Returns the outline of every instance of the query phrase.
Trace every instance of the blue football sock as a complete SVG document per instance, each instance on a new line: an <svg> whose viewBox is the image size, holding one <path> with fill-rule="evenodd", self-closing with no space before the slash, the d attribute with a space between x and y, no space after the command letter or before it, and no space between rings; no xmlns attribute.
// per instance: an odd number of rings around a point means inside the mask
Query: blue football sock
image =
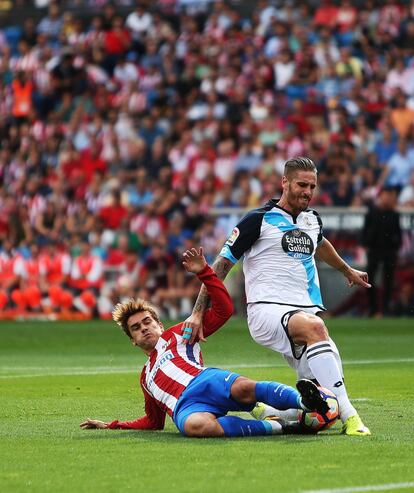
<svg viewBox="0 0 414 493"><path fill-rule="evenodd" d="M260 436L273 434L273 429L271 423L264 421L248 420L235 416L225 416L217 419L217 420L223 429L226 437Z"/></svg>
<svg viewBox="0 0 414 493"><path fill-rule="evenodd" d="M262 402L271 406L277 409L284 410L292 408L302 409L301 402L301 396L297 390L289 386L276 382L269 382L263 381L261 382L257 382L255 390L256 398L257 402Z"/></svg>

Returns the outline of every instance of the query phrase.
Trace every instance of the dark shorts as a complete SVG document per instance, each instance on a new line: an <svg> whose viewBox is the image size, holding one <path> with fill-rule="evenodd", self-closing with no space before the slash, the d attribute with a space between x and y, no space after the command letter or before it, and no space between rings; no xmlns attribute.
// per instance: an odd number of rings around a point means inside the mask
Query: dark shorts
<svg viewBox="0 0 414 493"><path fill-rule="evenodd" d="M237 402L231 398L231 387L234 382L240 375L230 371L213 368L207 368L190 382L190 383L178 400L173 416L173 420L180 432L185 434L184 429L185 421L191 414L199 412L208 412L213 414L217 417L221 417L232 411L244 411L249 412L254 408L254 404L250 405L244 405Z"/></svg>

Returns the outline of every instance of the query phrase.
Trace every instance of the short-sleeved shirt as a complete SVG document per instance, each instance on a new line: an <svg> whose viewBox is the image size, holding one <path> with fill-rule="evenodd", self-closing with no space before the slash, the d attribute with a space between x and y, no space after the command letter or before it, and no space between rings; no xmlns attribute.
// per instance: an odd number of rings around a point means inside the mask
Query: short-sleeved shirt
<svg viewBox="0 0 414 493"><path fill-rule="evenodd" d="M245 288L248 303L264 302L291 305L302 307L312 307L316 306L324 309L320 290L319 279L315 261L315 252L318 245L323 241L322 230L322 222L317 212L310 209L303 211L296 217L277 205L277 199L272 199L264 207L253 210L243 217L233 230L220 252L220 256L224 257L235 263L244 255L243 267L245 278Z"/></svg>

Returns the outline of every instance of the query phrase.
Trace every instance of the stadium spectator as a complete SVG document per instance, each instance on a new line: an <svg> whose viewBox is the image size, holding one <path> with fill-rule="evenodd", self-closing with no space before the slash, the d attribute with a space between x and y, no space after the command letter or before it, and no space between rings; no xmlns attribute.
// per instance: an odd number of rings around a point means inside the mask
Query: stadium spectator
<svg viewBox="0 0 414 493"><path fill-rule="evenodd" d="M41 309L42 294L47 291L46 270L41 257L39 247L35 244L31 244L30 252L27 258L19 257L16 261L15 269L18 277L18 285L11 293L11 298L21 314L27 310L40 313Z"/></svg>
<svg viewBox="0 0 414 493"><path fill-rule="evenodd" d="M12 82L13 98L13 103L12 114L15 118L18 123L20 123L28 117L32 109L32 104L33 86L32 82L28 79L25 72L19 71L16 75L16 79Z"/></svg>
<svg viewBox="0 0 414 493"><path fill-rule="evenodd" d="M396 299L392 307L392 311L391 312L393 316L412 317L414 312L414 293L413 284L406 280L401 286L396 295Z"/></svg>
<svg viewBox="0 0 414 493"><path fill-rule="evenodd" d="M414 169L411 173L410 182L404 186L398 198L398 202L400 206L405 207L413 208L414 206Z"/></svg>
<svg viewBox="0 0 414 493"><path fill-rule="evenodd" d="M59 11L58 2L51 1L48 7L48 12L47 16L42 18L37 27L37 32L40 34L44 34L49 42L51 42L53 45L58 44L59 37L61 32L62 26L63 21Z"/></svg>
<svg viewBox="0 0 414 493"><path fill-rule="evenodd" d="M390 315L390 307L393 295L393 286L394 276L398 251L401 246L402 240L402 236L399 213L396 210L398 192L395 188L383 188L378 197L377 203L371 207L365 218L362 234L362 244L367 248L367 261L368 259L367 271L373 287L368 291L369 301L369 315L378 317L384 315ZM383 270L382 297L382 303L378 303L379 291L377 287L376 276L378 270L381 265Z"/></svg>
<svg viewBox="0 0 414 493"><path fill-rule="evenodd" d="M102 221L104 228L114 231L119 230L121 226L125 224L128 215L128 211L126 207L121 203L121 194L120 190L113 190L111 194L111 200L110 204L101 208L99 212L99 215Z"/></svg>
<svg viewBox="0 0 414 493"><path fill-rule="evenodd" d="M63 225L63 219L59 213L59 209L54 203L49 200L46 204L44 209L40 212L35 219L34 227L36 236L36 240L39 246L41 247L50 243L50 241L57 241L61 236Z"/></svg>
<svg viewBox="0 0 414 493"><path fill-rule="evenodd" d="M272 2L264 0L242 12L234 3L205 2L197 7L194 2L134 2L119 0L84 2L48 2L48 9L0 33L0 187L14 198L0 199L0 236L11 238L14 248L25 252L38 235L36 224L49 201L55 204L55 216L70 223L71 213L80 225L78 206L85 198L95 221L89 239L102 259L124 227L137 232L147 249L140 253L141 261L160 235L166 235L173 214L189 211L185 220L187 231L198 234L196 221L210 215L210 207L261 203L275 194L286 158L304 153L314 158L320 172L318 200L325 204L368 205L384 182L386 174L402 188L409 186L411 170L404 157L395 157L398 137L406 138L408 153L414 145L412 66L414 56L412 6L368 1L357 10L355 1L327 2L317 6L293 3L275 7ZM107 206L112 188L122 189L121 203L132 210L130 221L102 231L98 211ZM62 238L68 251L76 241L77 233L63 229ZM218 224L231 224L229 217L218 217ZM92 219L87 214L85 222L90 226Z"/></svg>
<svg viewBox="0 0 414 493"><path fill-rule="evenodd" d="M103 282L103 264L101 258L91 252L91 246L86 240L81 241L79 255L74 258L72 263L69 282L72 291L75 296L74 303L75 307L84 313L91 316L94 312L97 302L97 297L102 286Z"/></svg>
<svg viewBox="0 0 414 493"><path fill-rule="evenodd" d="M408 182L411 174L414 169L414 150L408 148L407 142L404 138L400 138L398 142L397 151L389 158L379 179L379 184L380 186L384 185L390 187L396 187L399 191Z"/></svg>

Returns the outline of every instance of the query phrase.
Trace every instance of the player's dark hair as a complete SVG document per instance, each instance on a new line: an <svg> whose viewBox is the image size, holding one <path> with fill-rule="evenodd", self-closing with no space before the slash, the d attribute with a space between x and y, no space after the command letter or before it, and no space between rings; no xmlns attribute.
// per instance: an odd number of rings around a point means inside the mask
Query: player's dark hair
<svg viewBox="0 0 414 493"><path fill-rule="evenodd" d="M314 163L310 158L304 157L296 157L288 160L285 164L284 170L284 174L287 178L291 178L296 171L312 171L316 173L317 171L316 167Z"/></svg>
<svg viewBox="0 0 414 493"><path fill-rule="evenodd" d="M128 319L133 315L140 312L148 311L152 317L156 322L161 323L159 316L157 312L154 307L143 299L136 299L130 298L130 299L122 303L117 304L112 312L113 319L122 329L129 338L132 339L128 326Z"/></svg>

